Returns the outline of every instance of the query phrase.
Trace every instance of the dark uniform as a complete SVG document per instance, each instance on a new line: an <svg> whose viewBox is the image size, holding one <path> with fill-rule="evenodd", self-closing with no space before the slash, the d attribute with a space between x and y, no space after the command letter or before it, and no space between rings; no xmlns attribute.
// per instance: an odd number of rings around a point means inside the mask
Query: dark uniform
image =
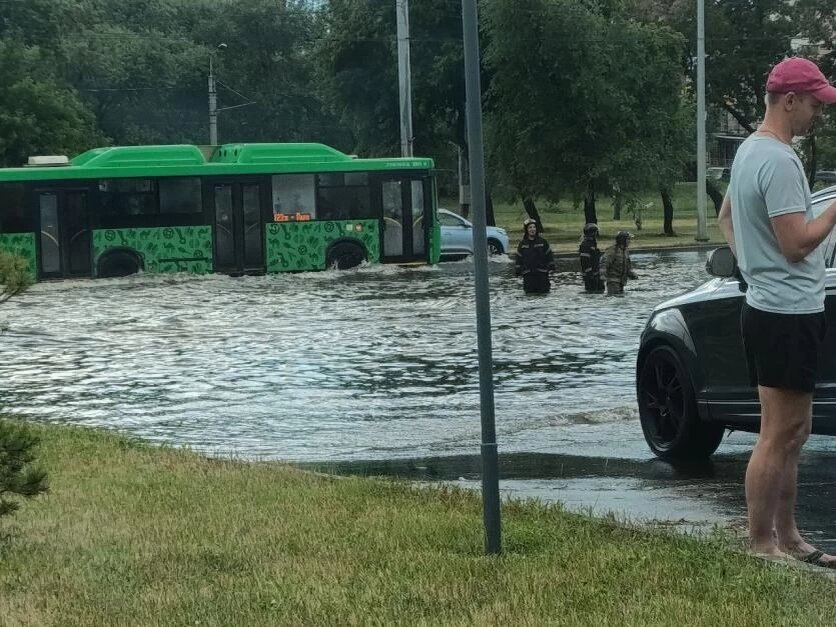
<svg viewBox="0 0 836 627"><path fill-rule="evenodd" d="M631 261L627 249L629 242L630 234L625 231L620 231L616 236L616 243L606 250L606 283L607 295L623 294L625 282L629 279L635 279L637 278L631 267Z"/></svg>
<svg viewBox="0 0 836 627"><path fill-rule="evenodd" d="M604 284L600 274L600 264L602 255L597 243L598 229L597 225L591 223L584 226L584 235L579 247L580 264L585 290L591 293L600 293L604 291Z"/></svg>
<svg viewBox="0 0 836 627"><path fill-rule="evenodd" d="M532 220L526 220L524 224L525 234L517 249L516 262L516 274L523 276L523 285L525 293L535 293L544 294L550 292L549 270L554 267L554 257L549 245L536 231L532 238L527 232L528 226L536 223Z"/></svg>

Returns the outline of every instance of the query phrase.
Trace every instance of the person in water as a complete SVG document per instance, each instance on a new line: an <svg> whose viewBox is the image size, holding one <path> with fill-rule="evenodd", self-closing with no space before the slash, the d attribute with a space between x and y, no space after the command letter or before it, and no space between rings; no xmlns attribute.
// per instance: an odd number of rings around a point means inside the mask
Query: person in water
<svg viewBox="0 0 836 627"><path fill-rule="evenodd" d="M525 292L529 294L544 294L550 292L550 284L549 271L554 269L554 256L548 243L540 234L536 221L532 219L526 219L523 224L524 230L524 235L517 248L516 263L516 274L523 277L523 287Z"/></svg>

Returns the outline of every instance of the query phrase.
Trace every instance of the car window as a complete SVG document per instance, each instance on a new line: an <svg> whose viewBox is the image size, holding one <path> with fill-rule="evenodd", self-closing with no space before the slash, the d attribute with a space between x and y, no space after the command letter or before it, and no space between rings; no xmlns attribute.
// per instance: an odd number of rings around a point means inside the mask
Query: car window
<svg viewBox="0 0 836 627"><path fill-rule="evenodd" d="M441 212L439 212L439 218L441 226L456 226L461 227L464 223L462 219L452 214Z"/></svg>
<svg viewBox="0 0 836 627"><path fill-rule="evenodd" d="M836 229L835 227L821 245L824 251L826 267L831 268L836 267ZM836 201L836 196L827 195L829 196L816 199L813 203L813 212L815 216L819 216L823 210Z"/></svg>

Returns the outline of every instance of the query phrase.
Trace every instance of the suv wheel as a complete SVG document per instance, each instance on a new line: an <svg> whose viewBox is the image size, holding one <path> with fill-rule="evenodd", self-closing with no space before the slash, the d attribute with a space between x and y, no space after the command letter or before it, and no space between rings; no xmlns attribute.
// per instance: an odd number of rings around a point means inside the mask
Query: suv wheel
<svg viewBox="0 0 836 627"><path fill-rule="evenodd" d="M723 426L703 422L698 415L694 391L689 377L676 353L671 347L663 345L652 349L645 359L638 378L638 401L641 424L645 439L653 452L662 459L677 460L707 459L719 446L724 430Z"/></svg>
<svg viewBox="0 0 836 627"><path fill-rule="evenodd" d="M499 255L504 254L504 250L502 244L497 240L492 238L487 240L488 252L489 255Z"/></svg>

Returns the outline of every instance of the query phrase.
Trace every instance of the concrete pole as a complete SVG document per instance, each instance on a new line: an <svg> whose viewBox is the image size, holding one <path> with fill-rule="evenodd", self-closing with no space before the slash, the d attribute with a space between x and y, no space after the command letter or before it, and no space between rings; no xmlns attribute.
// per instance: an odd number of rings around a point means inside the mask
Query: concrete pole
<svg viewBox="0 0 836 627"><path fill-rule="evenodd" d="M214 146L218 145L217 120L217 95L214 71L214 63L213 63L215 52L210 52L209 61L208 92L209 110L209 139L210 145Z"/></svg>
<svg viewBox="0 0 836 627"><path fill-rule="evenodd" d="M706 114L705 91L705 63L704 0L697 0L697 26L698 30L697 37L697 228L696 241L708 241L706 211Z"/></svg>
<svg viewBox="0 0 836 627"><path fill-rule="evenodd" d="M411 93L410 42L408 0L396 0L398 52L399 89L400 105L401 155L405 157L413 157L412 98Z"/></svg>
<svg viewBox="0 0 836 627"><path fill-rule="evenodd" d="M490 305L487 249L485 176L482 122L477 0L462 0L466 94L467 131L468 135L474 258L475 290L480 390L483 519L485 528L485 549L487 554L501 554L500 498L499 493L498 448L496 440Z"/></svg>

